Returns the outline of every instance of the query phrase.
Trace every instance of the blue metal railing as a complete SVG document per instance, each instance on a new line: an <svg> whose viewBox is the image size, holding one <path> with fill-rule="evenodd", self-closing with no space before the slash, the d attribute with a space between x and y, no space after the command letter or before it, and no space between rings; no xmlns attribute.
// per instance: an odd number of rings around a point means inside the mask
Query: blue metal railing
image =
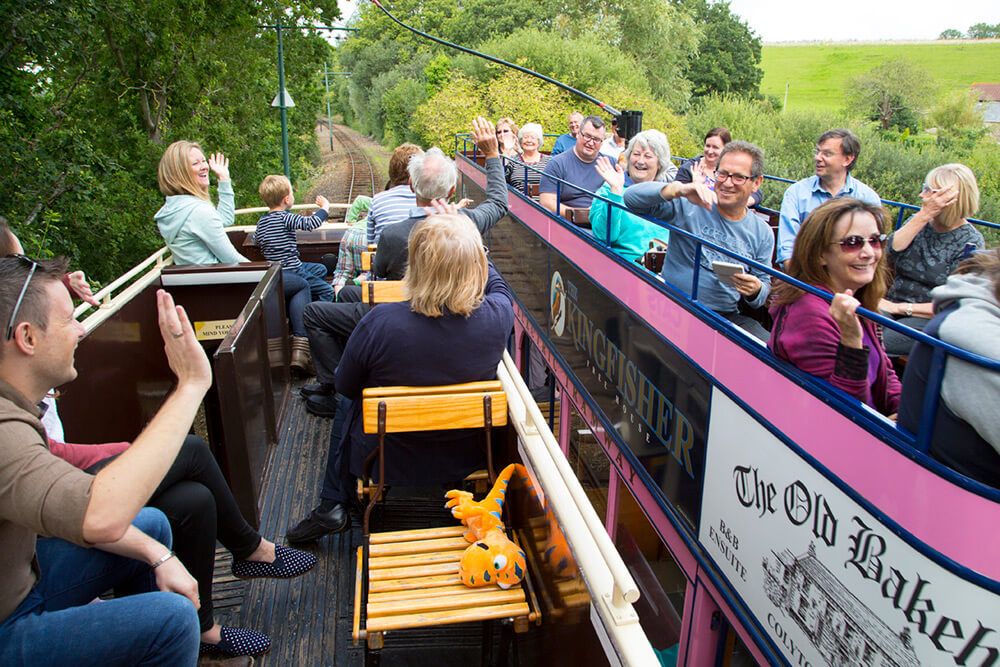
<svg viewBox="0 0 1000 667"><path fill-rule="evenodd" d="M973 353L901 324L876 312L860 307L856 310L858 315L932 347L934 351L928 377L920 423L916 435L898 426L897 431L907 444L922 453L928 454L940 403L940 393L947 357L951 356L994 372L1000 372L1000 361ZM632 214L669 231L671 235L677 234L692 240L696 245L695 262L689 299L694 303L698 303L698 280L700 275L702 248L707 247L768 275L821 298L828 303L832 302L833 294L798 280L768 265L762 264L657 218L635 213L622 204L590 192L594 199L606 203L609 222L613 208ZM561 186L565 185L578 190L583 189L556 177L546 177L557 182L557 202ZM602 239L590 234L610 251L614 252L611 244L609 223L608 234ZM546 210L566 226L570 222ZM683 293L683 287L663 281ZM538 169L524 164L525 169L541 173ZM473 147L473 160L477 155L477 149ZM723 319L731 328L737 326Z"/></svg>

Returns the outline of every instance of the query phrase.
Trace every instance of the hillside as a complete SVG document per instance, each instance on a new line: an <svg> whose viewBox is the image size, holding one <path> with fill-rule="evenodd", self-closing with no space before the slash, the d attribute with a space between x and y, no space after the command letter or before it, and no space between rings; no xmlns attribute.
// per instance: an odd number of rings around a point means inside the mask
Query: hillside
<svg viewBox="0 0 1000 667"><path fill-rule="evenodd" d="M977 41L863 43L764 45L762 55L763 79L760 92L784 99L785 85L789 83L788 108L798 110L814 109L837 110L843 107L844 87L848 79L890 59L905 58L928 70L941 87L946 90L967 89L972 82L1000 81L1000 40Z"/></svg>

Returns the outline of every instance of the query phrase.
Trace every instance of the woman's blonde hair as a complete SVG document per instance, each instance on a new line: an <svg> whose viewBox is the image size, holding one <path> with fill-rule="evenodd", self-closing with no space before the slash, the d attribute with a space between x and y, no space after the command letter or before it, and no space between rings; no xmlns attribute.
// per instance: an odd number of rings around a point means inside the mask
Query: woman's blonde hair
<svg viewBox="0 0 1000 667"><path fill-rule="evenodd" d="M786 266L786 274L810 285L824 286L831 289L828 272L822 261L823 255L830 246L840 240L835 237L837 223L843 218L860 214L868 214L873 217L880 232L884 231L885 215L882 207L868 204L860 200L848 197L839 197L827 201L812 211L803 223L796 237L792 256ZM877 311L879 302L886 292L890 281L885 251L875 266L873 281L854 292L854 297L868 310ZM778 282L771 291L775 304L787 304L795 302L804 292L788 282Z"/></svg>
<svg viewBox="0 0 1000 667"><path fill-rule="evenodd" d="M160 190L164 196L181 195L191 195L209 201L208 189L199 184L194 175L191 167L190 150L195 149L202 150L198 143L182 140L171 143L164 153L159 163L158 170L158 181Z"/></svg>
<svg viewBox="0 0 1000 667"><path fill-rule="evenodd" d="M488 273L487 260L480 233L468 217L460 214L431 215L416 225L409 236L408 263L404 279L412 311L430 317L438 317L446 313L468 316L482 303Z"/></svg>
<svg viewBox="0 0 1000 667"><path fill-rule="evenodd" d="M942 225L949 227L955 225L959 220L963 220L973 215L979 210L980 198L976 177L969 167L959 163L950 163L932 169L925 178L925 187L940 189L958 185L958 194L955 202L941 211L938 216Z"/></svg>

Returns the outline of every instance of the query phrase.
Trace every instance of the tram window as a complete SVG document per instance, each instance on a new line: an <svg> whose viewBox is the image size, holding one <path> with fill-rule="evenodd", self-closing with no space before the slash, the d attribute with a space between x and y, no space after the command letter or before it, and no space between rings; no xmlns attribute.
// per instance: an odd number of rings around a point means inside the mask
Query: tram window
<svg viewBox="0 0 1000 667"><path fill-rule="evenodd" d="M572 405L570 405L570 433L568 454L567 458L598 515L602 520L607 516L608 500L608 491L611 465L609 459L593 434L590 428L583 420Z"/></svg>
<svg viewBox="0 0 1000 667"><path fill-rule="evenodd" d="M748 649L734 629L727 624L727 630L721 653L716 663L720 667L753 667L757 663Z"/></svg>
<svg viewBox="0 0 1000 667"><path fill-rule="evenodd" d="M634 605L644 632L661 659L661 664L670 664L671 658L675 660L681 629L687 583L687 579L626 486L616 474L618 486L618 511L616 519L615 543L641 591L640 598Z"/></svg>
<svg viewBox="0 0 1000 667"><path fill-rule="evenodd" d="M554 380L554 375L536 346L532 342L525 334L522 341L522 376L545 419L549 422L552 431L558 438L559 428L559 403L560 391Z"/></svg>

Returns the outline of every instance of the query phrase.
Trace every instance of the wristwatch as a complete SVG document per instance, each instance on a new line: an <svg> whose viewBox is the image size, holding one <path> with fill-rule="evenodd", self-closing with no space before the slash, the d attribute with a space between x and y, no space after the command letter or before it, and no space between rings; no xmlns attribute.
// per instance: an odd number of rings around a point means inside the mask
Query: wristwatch
<svg viewBox="0 0 1000 667"><path fill-rule="evenodd" d="M906 317L912 317L913 313L913 305L909 303L906 306L904 313Z"/></svg>

